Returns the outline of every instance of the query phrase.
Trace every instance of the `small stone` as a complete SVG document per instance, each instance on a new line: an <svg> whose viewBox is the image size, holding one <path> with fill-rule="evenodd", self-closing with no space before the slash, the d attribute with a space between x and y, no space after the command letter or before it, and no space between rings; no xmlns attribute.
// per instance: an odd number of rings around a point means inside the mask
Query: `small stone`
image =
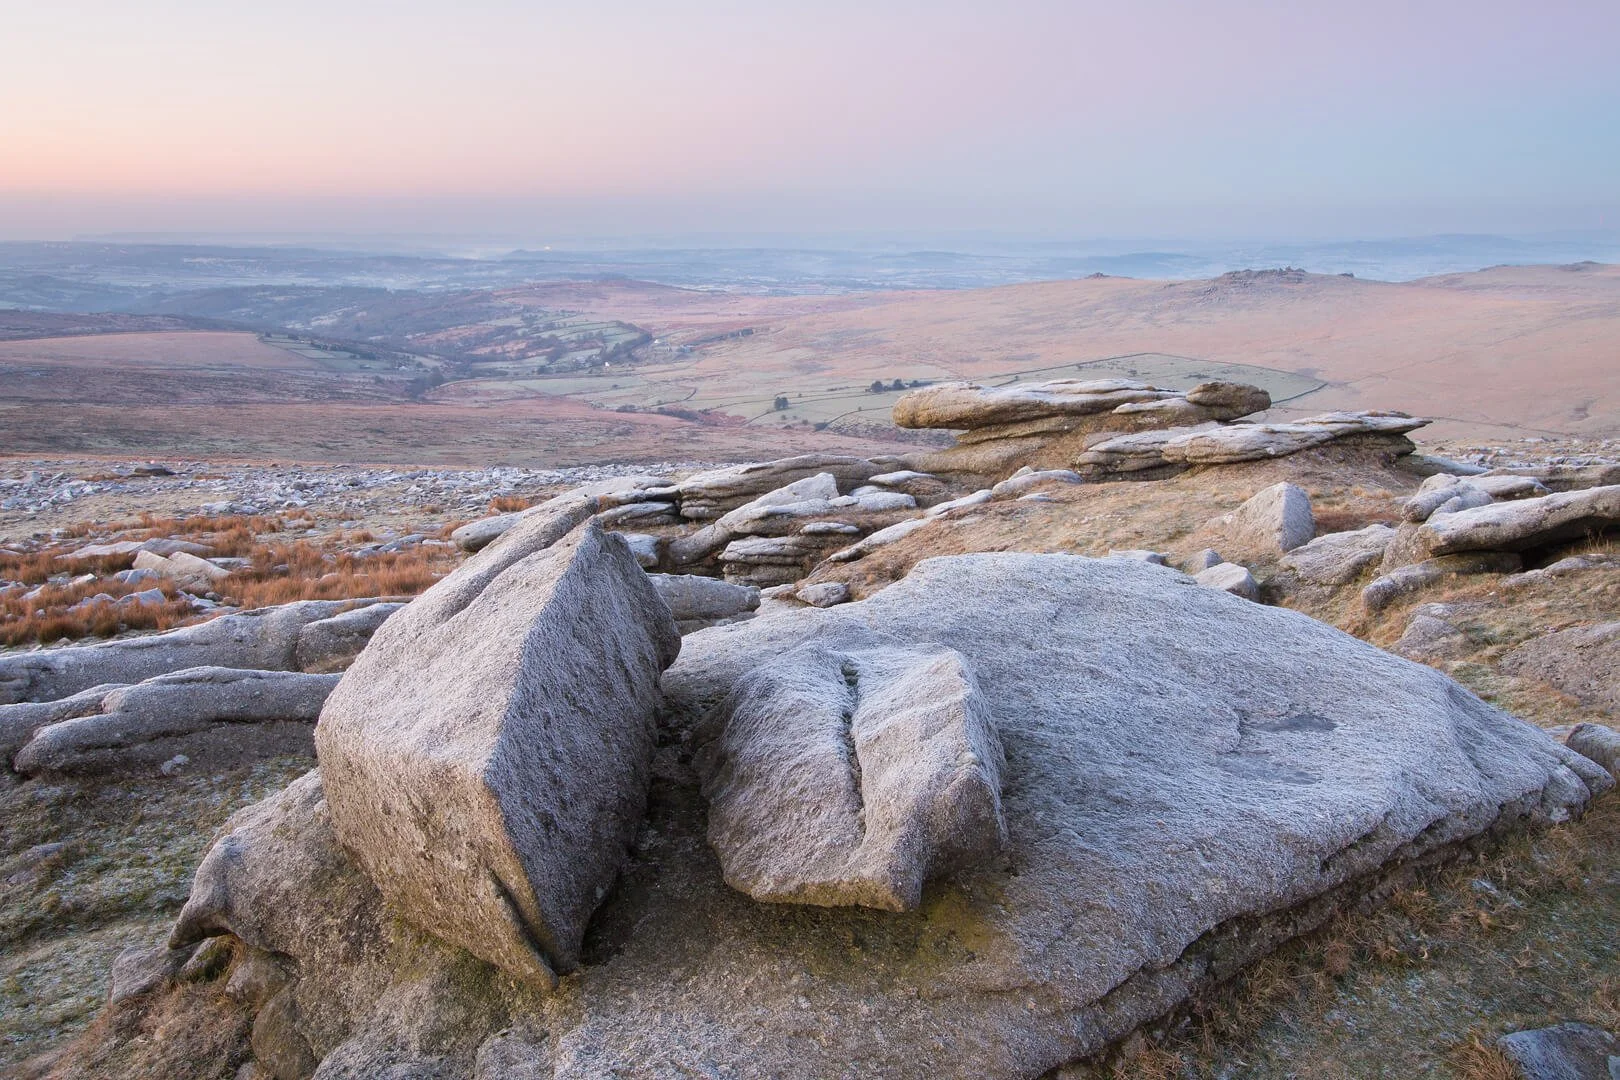
<svg viewBox="0 0 1620 1080"><path fill-rule="evenodd" d="M796 595L799 600L814 607L826 608L847 602L851 597L849 586L846 582L830 581L804 586L798 589Z"/></svg>
<svg viewBox="0 0 1620 1080"><path fill-rule="evenodd" d="M1620 732L1602 725L1591 723L1582 723L1575 726L1566 739L1566 744L1572 749L1607 769L1616 780L1620 780Z"/></svg>
<svg viewBox="0 0 1620 1080"><path fill-rule="evenodd" d="M177 974L193 953L193 947L170 948L163 945L125 948L114 960L110 977L109 1004L113 1005L159 990L173 982Z"/></svg>
<svg viewBox="0 0 1620 1080"><path fill-rule="evenodd" d="M1249 600L1258 599L1258 585L1251 573L1246 567L1231 563L1222 563L1201 571L1194 577L1199 585L1228 592Z"/></svg>
<svg viewBox="0 0 1620 1080"><path fill-rule="evenodd" d="M1108 557L1128 560L1163 566L1168 565L1167 556L1159 552L1143 549L1126 549L1108 551Z"/></svg>

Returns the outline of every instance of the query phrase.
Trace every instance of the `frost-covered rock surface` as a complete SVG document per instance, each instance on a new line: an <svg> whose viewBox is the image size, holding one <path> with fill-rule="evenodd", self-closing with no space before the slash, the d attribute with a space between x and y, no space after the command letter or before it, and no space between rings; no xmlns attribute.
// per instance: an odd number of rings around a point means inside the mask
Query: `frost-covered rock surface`
<svg viewBox="0 0 1620 1080"><path fill-rule="evenodd" d="M629 1075L1033 1077L1096 1050L1374 889L1393 868L1446 856L1463 841L1528 820L1564 820L1613 783L1603 768L1473 696L1439 673L1385 653L1305 616L1244 601L1157 566L1063 555L988 554L926 560L900 582L864 601L826 609L777 605L751 621L694 633L664 679L668 725L654 758L648 820L617 889L598 916L585 970L548 993L543 981L476 978L448 951L381 932L361 877L340 870L313 787L300 795L299 810L251 810L207 859L175 943L240 925L268 944L271 926L303 976L286 992L320 1026L307 1041L327 1060L318 1075L374 1075L395 1067L466 1075L480 1057L559 1078ZM705 828L708 817L688 752L714 708L753 679L791 679L801 649L881 654L951 649L972 677L1005 754L1001 799L1009 843L925 887L913 912L761 903L727 885ZM325 905L299 894L298 850L308 850L357 911L351 963L337 970L321 952ZM820 713L784 711L780 724L825 725ZM438 1023L448 1036L430 1046L411 1033ZM325 772L328 798L347 781Z"/></svg>

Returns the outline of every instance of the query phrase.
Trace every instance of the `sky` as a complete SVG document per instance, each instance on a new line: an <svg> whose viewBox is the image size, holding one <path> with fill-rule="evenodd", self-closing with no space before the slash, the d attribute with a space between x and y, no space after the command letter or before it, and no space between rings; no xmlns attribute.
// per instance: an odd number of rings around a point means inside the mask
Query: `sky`
<svg viewBox="0 0 1620 1080"><path fill-rule="evenodd" d="M285 0L254 5L183 0L0 1L0 239L42 239L111 232L407 234L502 234L531 243L566 236L984 231L1031 236L1347 238L1457 232L1620 230L1620 9L1617 0L1359 0L1355 3L884 0L599 2Z"/></svg>

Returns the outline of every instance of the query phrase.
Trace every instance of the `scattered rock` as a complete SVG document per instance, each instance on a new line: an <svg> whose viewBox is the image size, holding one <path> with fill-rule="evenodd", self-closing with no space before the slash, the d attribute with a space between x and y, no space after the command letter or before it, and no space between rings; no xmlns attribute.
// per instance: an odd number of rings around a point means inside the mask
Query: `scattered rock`
<svg viewBox="0 0 1620 1080"><path fill-rule="evenodd" d="M946 490L946 484L941 478L931 473L908 469L903 469L872 476L867 482L868 484L907 493L917 499L933 498Z"/></svg>
<svg viewBox="0 0 1620 1080"><path fill-rule="evenodd" d="M1242 565L1225 562L1198 572L1195 576L1195 580L1199 585L1224 591L1249 600L1258 600L1259 590L1258 584L1248 569Z"/></svg>
<svg viewBox="0 0 1620 1080"><path fill-rule="evenodd" d="M757 588L739 585L713 578L694 575L648 574L649 579L677 622L697 620L717 621L755 610L759 606L760 592Z"/></svg>
<svg viewBox="0 0 1620 1080"><path fill-rule="evenodd" d="M1605 1080L1620 1073L1620 1039L1601 1029L1581 1023L1564 1023L1546 1028L1518 1032L1501 1037L1496 1043L1515 1067L1518 1080Z"/></svg>
<svg viewBox="0 0 1620 1080"><path fill-rule="evenodd" d="M514 974L547 980L576 966L587 919L614 882L631 832L641 820L653 743L658 673L675 658L681 640L665 605L622 541L593 524L566 534L592 511L582 500L526 519L383 625L328 701L315 734L336 833L395 908L408 920Z"/></svg>
<svg viewBox="0 0 1620 1080"><path fill-rule="evenodd" d="M125 948L113 961L111 972L108 1004L116 1004L160 990L172 983L193 952L191 947L171 948L161 945Z"/></svg>
<svg viewBox="0 0 1620 1080"><path fill-rule="evenodd" d="M1494 573L1510 573L1520 568L1522 562L1518 554L1507 552L1483 552L1433 558L1397 568L1375 579L1361 593L1362 604L1369 611L1378 611L1400 598L1436 583L1451 575Z"/></svg>
<svg viewBox="0 0 1620 1080"><path fill-rule="evenodd" d="M925 511L925 517L932 518L941 516L958 509L988 503L993 498L991 489L981 489L968 495L936 504Z"/></svg>
<svg viewBox="0 0 1620 1080"><path fill-rule="evenodd" d="M147 550L140 550L135 556L133 569L157 575L172 582L181 589L201 593L213 589L216 584L229 576L231 571L182 550L166 557Z"/></svg>
<svg viewBox="0 0 1620 1080"><path fill-rule="evenodd" d="M1289 552L1310 542L1315 536L1316 527L1310 499L1307 493L1296 485L1284 482L1273 485L1257 493L1234 511L1210 522L1208 526L1228 536L1243 551L1269 555Z"/></svg>
<svg viewBox="0 0 1620 1080"><path fill-rule="evenodd" d="M1288 551L1278 563L1284 569L1292 571L1302 579L1315 585L1330 586L1347 584L1382 559L1395 531L1387 525L1375 524L1359 530L1325 534Z"/></svg>
<svg viewBox="0 0 1620 1080"><path fill-rule="evenodd" d="M827 560L833 562L843 562L854 561L879 548L895 542L933 522L934 518L923 517L906 520L873 533L854 544L827 556Z"/></svg>
<svg viewBox="0 0 1620 1080"><path fill-rule="evenodd" d="M1420 538L1433 556L1472 551L1521 551L1596 534L1620 525L1620 485L1565 492L1508 502L1502 502L1431 518L1419 529Z"/></svg>
<svg viewBox="0 0 1620 1080"><path fill-rule="evenodd" d="M98 711L108 694L127 685L123 683L110 683L93 687L68 697L46 702L23 702L0 706L0 761L8 765L16 752L42 727L76 717L89 715Z"/></svg>
<svg viewBox="0 0 1620 1080"><path fill-rule="evenodd" d="M1620 621L1562 629L1521 644L1503 656L1498 666L1504 672L1536 679L1620 719Z"/></svg>
<svg viewBox="0 0 1620 1080"><path fill-rule="evenodd" d="M655 526L677 524L680 520L673 503L652 501L645 501L625 504L602 510L597 516L597 520L605 527L620 527L628 525L645 528Z"/></svg>
<svg viewBox="0 0 1620 1080"><path fill-rule="evenodd" d="M644 569L654 570L662 563L664 540L660 537L648 534L630 533L620 533L636 560Z"/></svg>
<svg viewBox="0 0 1620 1080"><path fill-rule="evenodd" d="M192 757L209 751L228 754L248 743L236 726L277 723L313 724L339 676L333 675L207 667L182 670L107 692L93 711L39 727L13 758L13 767L20 773L87 771L148 767L166 762L182 745ZM307 745L307 726L295 745Z"/></svg>
<svg viewBox="0 0 1620 1080"><path fill-rule="evenodd" d="M300 670L308 672L333 672L346 667L365 646L384 621L406 605L398 602L379 602L350 610L306 625L299 631L295 648L295 663Z"/></svg>
<svg viewBox="0 0 1620 1080"><path fill-rule="evenodd" d="M857 536L864 530L853 524L835 521L817 521L807 523L798 531L805 536L822 535Z"/></svg>
<svg viewBox="0 0 1620 1080"><path fill-rule="evenodd" d="M1124 559L1156 565L1164 566L1168 565L1168 558L1162 553L1144 549L1126 549L1108 551L1108 557Z"/></svg>
<svg viewBox="0 0 1620 1080"><path fill-rule="evenodd" d="M1494 500L1487 492L1470 486L1461 486L1437 493L1448 497L1426 517L1459 512L1491 504Z"/></svg>
<svg viewBox="0 0 1620 1080"><path fill-rule="evenodd" d="M850 590L846 582L828 581L800 587L795 594L800 601L815 607L824 608L847 602L851 597Z"/></svg>
<svg viewBox="0 0 1620 1080"><path fill-rule="evenodd" d="M1490 470L1488 475L1496 476L1507 475L1533 478L1554 492L1572 491L1605 486L1620 485L1620 462L1609 461L1587 464L1553 463L1533 466L1503 468Z"/></svg>
<svg viewBox="0 0 1620 1080"><path fill-rule="evenodd" d="M275 995L259 1009L250 1033L250 1044L256 1064L276 1080L311 1077L320 1063L309 1044L299 1030L299 1019L296 997L291 987Z"/></svg>
<svg viewBox="0 0 1620 1080"><path fill-rule="evenodd" d="M57 556L58 561L73 562L93 559L112 558L146 552L161 556L185 553L195 556L208 556L212 551L207 546L191 542L165 538L153 538L141 541L123 541L89 544L69 553Z"/></svg>
<svg viewBox="0 0 1620 1080"><path fill-rule="evenodd" d="M1036 488L1051 484L1067 485L1084 483L1084 479L1076 472L1066 469L1035 470L1026 468L990 488L993 497L999 499L1019 496Z"/></svg>
<svg viewBox="0 0 1620 1080"><path fill-rule="evenodd" d="M727 883L759 900L832 906L859 905L897 911L914 909L928 877L991 859L1007 841L1000 803L1001 746L984 699L959 653L936 647L838 650L832 642L818 643L775 658L739 681L710 724L714 732L697 753L709 810L709 840L719 854Z"/></svg>
<svg viewBox="0 0 1620 1080"><path fill-rule="evenodd" d="M452 531L451 540L464 551L476 552L491 543L515 525L523 512L517 511L488 516L465 524Z"/></svg>
<svg viewBox="0 0 1620 1080"><path fill-rule="evenodd" d="M1478 475L1489 472L1484 466L1462 462L1441 455L1425 453L1411 455L1408 459L1409 466L1421 474L1435 475L1444 473L1453 476Z"/></svg>
<svg viewBox="0 0 1620 1080"><path fill-rule="evenodd" d="M1566 739L1566 745L1607 769L1616 779L1620 781L1620 732L1599 724L1582 723L1575 726Z"/></svg>
<svg viewBox="0 0 1620 1080"><path fill-rule="evenodd" d="M1445 604L1424 604L1415 609L1401 637L1392 647L1392 651L1412 659L1434 659L1449 658L1467 650L1470 644L1467 634L1452 622L1453 608Z"/></svg>
<svg viewBox="0 0 1620 1080"><path fill-rule="evenodd" d="M222 616L204 623L163 633L82 646L0 656L0 703L58 700L105 683L130 684L187 668L226 667L265 671L296 670L298 639L305 626L378 601L370 599L340 601L304 601Z"/></svg>

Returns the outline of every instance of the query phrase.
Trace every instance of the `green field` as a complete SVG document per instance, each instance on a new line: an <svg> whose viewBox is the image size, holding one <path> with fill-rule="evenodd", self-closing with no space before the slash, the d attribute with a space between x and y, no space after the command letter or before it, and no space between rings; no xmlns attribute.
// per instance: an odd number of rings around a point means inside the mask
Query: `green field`
<svg viewBox="0 0 1620 1080"><path fill-rule="evenodd" d="M396 370L397 364L392 360L364 356L352 351L315 344L306 339L298 339L289 335L264 333L258 336L263 343L286 351L314 362L331 371L348 373L367 372L381 373Z"/></svg>

